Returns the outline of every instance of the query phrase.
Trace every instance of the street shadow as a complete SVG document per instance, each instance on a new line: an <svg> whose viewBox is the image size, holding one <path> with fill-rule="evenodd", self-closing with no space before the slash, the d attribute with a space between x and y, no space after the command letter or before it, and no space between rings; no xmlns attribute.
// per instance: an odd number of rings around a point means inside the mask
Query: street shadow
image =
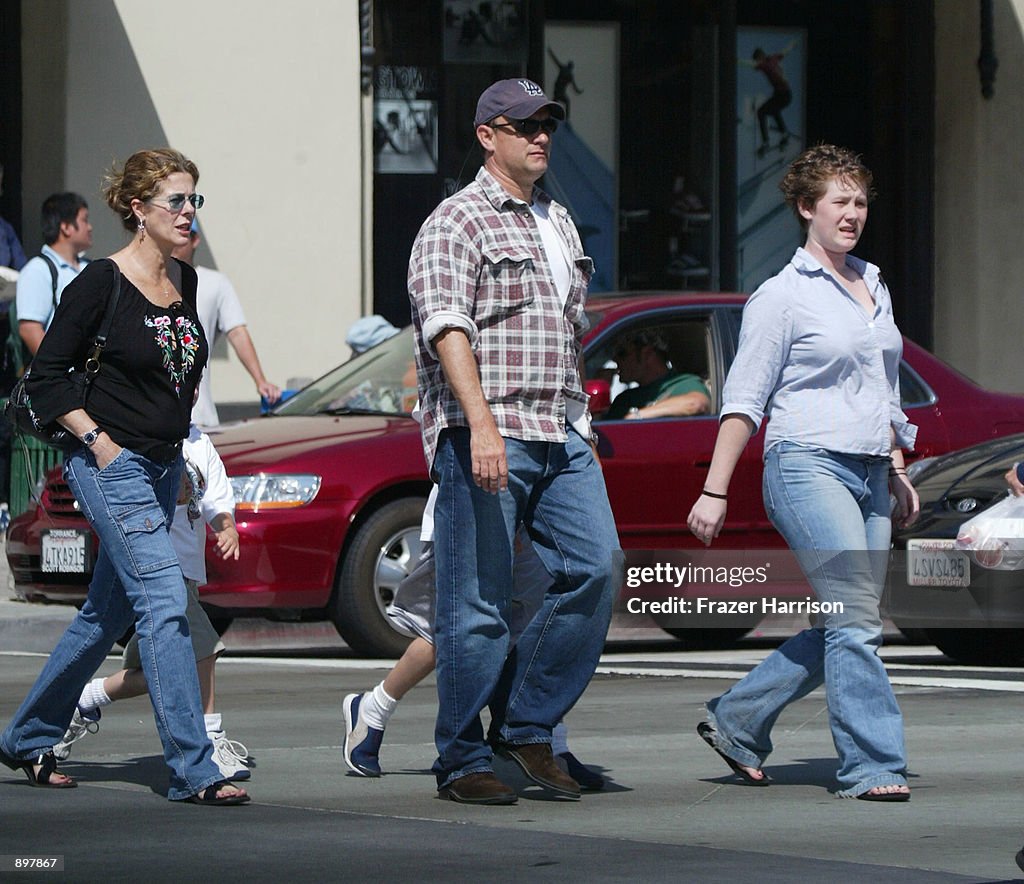
<svg viewBox="0 0 1024 884"><path fill-rule="evenodd" d="M496 776L519 793L521 797L531 800L567 800L552 794L526 777L514 762L496 756L493 760L494 771ZM634 791L632 788L616 782L611 777L609 769L589 763L586 767L604 777L606 783L602 789L584 792L587 796L605 793L618 793ZM385 771L383 777L401 776L428 777L433 781L433 770L406 768L398 770ZM363 780L369 779L351 770L346 770L345 777Z"/></svg>
<svg viewBox="0 0 1024 884"><path fill-rule="evenodd" d="M92 761L71 759L61 764L61 771L83 783L128 783L148 787L153 793L166 797L168 788L168 770L162 755L152 755L125 759L120 761Z"/></svg>
<svg viewBox="0 0 1024 884"><path fill-rule="evenodd" d="M801 758L785 764L773 764L769 762L764 769L771 776L774 786L793 786L802 785L819 786L826 789L832 795L838 791L836 780L839 767L837 758ZM701 778L701 781L721 785L739 785L754 788L764 788L746 783L737 774L726 773L721 776ZM908 771L905 778L912 780L919 778L917 774Z"/></svg>
<svg viewBox="0 0 1024 884"><path fill-rule="evenodd" d="M771 777L774 785L811 785L834 789L838 763L836 758L813 758L809 759L800 759L792 763L777 765L768 763L764 769ZM701 778L701 781L718 785L738 785L757 789L765 787L747 783L735 773L725 773L720 776Z"/></svg>

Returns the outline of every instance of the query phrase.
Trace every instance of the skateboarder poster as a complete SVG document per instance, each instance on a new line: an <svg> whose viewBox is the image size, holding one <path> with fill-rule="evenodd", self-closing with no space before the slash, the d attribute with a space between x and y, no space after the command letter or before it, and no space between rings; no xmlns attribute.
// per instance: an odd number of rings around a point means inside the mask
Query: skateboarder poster
<svg viewBox="0 0 1024 884"><path fill-rule="evenodd" d="M778 184L790 161L805 148L806 32L799 29L740 27L737 31L737 178L738 190L737 224L738 274L740 291L753 291L760 282L780 270L800 243L800 232L797 225L785 223L786 210L778 190Z"/></svg>

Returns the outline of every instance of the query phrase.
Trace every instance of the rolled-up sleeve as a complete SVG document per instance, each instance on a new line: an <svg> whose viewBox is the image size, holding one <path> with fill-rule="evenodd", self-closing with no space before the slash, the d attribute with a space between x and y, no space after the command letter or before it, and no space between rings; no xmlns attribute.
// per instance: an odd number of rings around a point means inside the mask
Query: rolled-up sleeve
<svg viewBox="0 0 1024 884"><path fill-rule="evenodd" d="M722 417L732 414L743 414L754 423L756 432L764 417L769 400L777 385L790 350L792 339L792 310L776 293L763 288L753 294L744 307L738 350L728 374L723 393Z"/></svg>
<svg viewBox="0 0 1024 884"><path fill-rule="evenodd" d="M898 377L892 389L890 401L891 424L893 429L897 446L910 450L914 450L916 442L918 427L910 421L901 406L901 398Z"/></svg>
<svg viewBox="0 0 1024 884"><path fill-rule="evenodd" d="M437 358L433 342L438 334L448 328L462 328L467 334L473 347L477 345L478 329L472 317L481 260L479 249L465 234L463 225L453 223L446 215L429 218L420 232L410 266L409 289L413 306L419 317L425 346L432 357Z"/></svg>
<svg viewBox="0 0 1024 884"><path fill-rule="evenodd" d="M16 306L18 321L33 321L45 325L52 311L53 297L51 276L42 257L35 257L25 265L18 278L16 292Z"/></svg>

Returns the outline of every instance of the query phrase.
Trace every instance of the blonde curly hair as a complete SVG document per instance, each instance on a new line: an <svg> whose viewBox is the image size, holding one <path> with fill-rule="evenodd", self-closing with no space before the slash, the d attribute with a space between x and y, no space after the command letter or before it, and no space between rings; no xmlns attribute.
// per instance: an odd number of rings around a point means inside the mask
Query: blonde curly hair
<svg viewBox="0 0 1024 884"><path fill-rule="evenodd" d="M189 174L197 185L199 178L199 171L195 164L182 153L172 148L142 149L133 154L119 167L115 162L105 176L103 183L103 193L108 205L121 219L123 227L133 233L138 225L131 208L132 200L137 199L144 202L156 196L161 182L173 173L182 172Z"/></svg>

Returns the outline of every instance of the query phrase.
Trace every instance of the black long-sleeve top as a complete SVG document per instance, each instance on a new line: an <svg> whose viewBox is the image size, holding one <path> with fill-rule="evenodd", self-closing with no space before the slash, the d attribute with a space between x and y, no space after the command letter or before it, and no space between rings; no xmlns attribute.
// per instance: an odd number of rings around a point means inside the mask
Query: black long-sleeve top
<svg viewBox="0 0 1024 884"><path fill-rule="evenodd" d="M188 436L194 392L208 357L207 342L196 312L197 275L192 267L181 262L182 301L169 308L158 307L146 298L122 273L120 297L101 359L101 368L88 391L86 413L118 444L148 458L170 443L176 443ZM32 363L26 386L34 411L45 424L82 406L81 395L67 376L71 368L82 368L100 326L113 283L116 265L109 260L91 261L64 290L51 324Z"/></svg>

